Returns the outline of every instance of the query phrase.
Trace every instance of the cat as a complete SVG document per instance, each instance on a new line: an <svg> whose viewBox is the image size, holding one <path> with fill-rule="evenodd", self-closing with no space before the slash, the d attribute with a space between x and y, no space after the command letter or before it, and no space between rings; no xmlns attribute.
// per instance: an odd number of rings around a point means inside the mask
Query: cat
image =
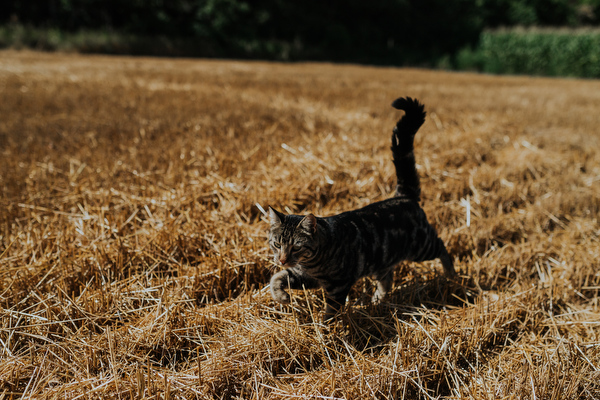
<svg viewBox="0 0 600 400"><path fill-rule="evenodd" d="M287 268L271 276L270 289L273 299L281 303L290 303L290 296L285 289L324 288L326 295L325 318L330 319L341 309L352 286L360 277L371 276L377 281L377 287L372 299L373 303L379 303L392 287L394 268L401 261L424 261L439 258L447 276L456 275L452 259L419 204L421 191L419 177L417 173L413 149L414 136L425 120L426 114L424 107L416 98L397 98L391 106L405 112L393 129L391 150L397 178L395 196L359 209L323 218L312 215L287 215L269 207L270 230L268 240L276 264Z"/></svg>

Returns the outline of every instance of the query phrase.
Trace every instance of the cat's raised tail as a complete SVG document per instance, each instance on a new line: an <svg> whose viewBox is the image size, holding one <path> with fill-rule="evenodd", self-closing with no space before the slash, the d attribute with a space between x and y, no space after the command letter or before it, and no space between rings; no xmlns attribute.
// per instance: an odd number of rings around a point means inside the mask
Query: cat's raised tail
<svg viewBox="0 0 600 400"><path fill-rule="evenodd" d="M391 150L393 154L393 160L396 172L397 182L395 197L404 197L419 202L421 190L419 177L417 173L413 149L414 137L418 130L425 121L426 112L424 110L424 105L417 100L409 97L395 99L392 105L394 108L405 111L405 115L399 120L393 129Z"/></svg>

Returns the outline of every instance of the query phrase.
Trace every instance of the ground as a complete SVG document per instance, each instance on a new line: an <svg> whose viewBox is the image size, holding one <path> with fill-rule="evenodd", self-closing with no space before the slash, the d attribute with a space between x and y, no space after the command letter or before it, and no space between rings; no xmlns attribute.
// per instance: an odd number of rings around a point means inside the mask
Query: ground
<svg viewBox="0 0 600 400"><path fill-rule="evenodd" d="M114 57L50 53L2 51L0 61L0 398L82 398L433 399L591 399L600 397L600 227L600 81L490 76L425 70L344 65ZM459 277L446 280L438 262L402 264L397 268L393 292L380 306L363 305L375 289L372 281L360 281L350 295L347 310L332 324L323 324L323 292L296 291L289 307L273 303L267 285L276 270L266 243L268 204L289 212L326 216L384 199L393 193L395 179L390 150L391 128L402 114L389 106L399 96L413 96L425 103L428 118L415 140L424 209L454 258Z"/></svg>

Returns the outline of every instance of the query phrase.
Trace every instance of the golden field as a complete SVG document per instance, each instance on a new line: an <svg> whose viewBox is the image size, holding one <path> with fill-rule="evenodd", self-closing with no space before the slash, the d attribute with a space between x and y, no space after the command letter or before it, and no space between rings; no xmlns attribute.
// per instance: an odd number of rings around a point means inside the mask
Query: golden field
<svg viewBox="0 0 600 400"><path fill-rule="evenodd" d="M91 399L95 398L218 399L592 399L600 397L600 81L490 76L422 70L333 65L113 57L2 51L0 63L0 398ZM347 310L331 325L322 324L323 292L296 290L290 307L273 303L267 285L275 270L266 241L268 223L261 210L270 205L289 212L326 216L390 197L396 182L389 148L392 127L401 114L389 106L399 96L417 97L425 104L429 117L416 138L416 155L422 186L423 207L453 256L460 277L447 281L438 262L403 264L397 268L394 291L381 306L364 305L375 289L372 281L360 281L350 296Z"/></svg>

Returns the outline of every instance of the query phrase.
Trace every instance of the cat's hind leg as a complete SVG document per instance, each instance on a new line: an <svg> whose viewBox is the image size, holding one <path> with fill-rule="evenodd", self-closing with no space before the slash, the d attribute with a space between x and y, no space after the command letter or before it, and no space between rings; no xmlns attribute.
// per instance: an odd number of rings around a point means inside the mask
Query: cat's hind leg
<svg viewBox="0 0 600 400"><path fill-rule="evenodd" d="M273 299L281 303L286 304L290 303L290 296L285 289L300 289L304 288L309 289L320 287L317 281L304 273L299 267L292 267L281 271L272 276L270 283L270 288Z"/></svg>
<svg viewBox="0 0 600 400"><path fill-rule="evenodd" d="M330 288L326 288L326 301L325 316L325 320L329 320L332 318L342 309L346 302L347 297L350 291L351 285L349 286L339 286Z"/></svg>
<svg viewBox="0 0 600 400"><path fill-rule="evenodd" d="M440 251L440 255L439 258L443 266L446 276L451 277L456 275L456 273L452 259L442 242Z"/></svg>
<svg viewBox="0 0 600 400"><path fill-rule="evenodd" d="M422 242L421 248L417 250L417 256L410 258L411 261L416 261L418 262L439 259L443 266L446 276L451 277L456 275L456 273L451 256L449 254L442 240L437 235L434 229L429 227L428 231L425 238Z"/></svg>

